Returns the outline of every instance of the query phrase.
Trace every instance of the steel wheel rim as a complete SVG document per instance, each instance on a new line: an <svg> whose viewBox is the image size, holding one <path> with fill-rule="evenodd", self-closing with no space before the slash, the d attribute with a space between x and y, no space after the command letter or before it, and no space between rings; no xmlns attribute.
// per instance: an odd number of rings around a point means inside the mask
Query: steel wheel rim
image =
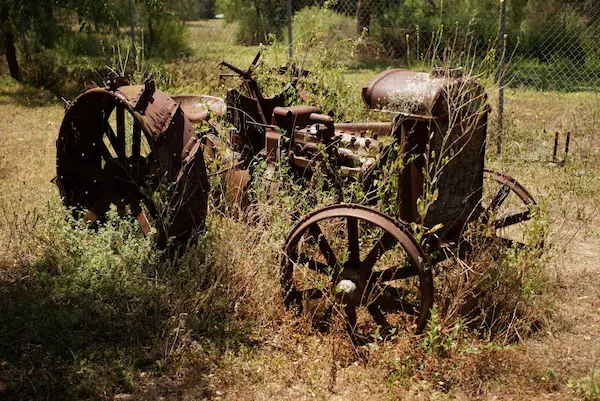
<svg viewBox="0 0 600 401"><path fill-rule="evenodd" d="M419 302L417 316L413 320L417 332L422 331L426 325L433 302L433 281L431 271L427 265L427 259L422 249L414 239L406 226L377 211L358 205L335 205L318 210L308 215L297 224L288 237L284 251L283 269L281 281L285 303L289 307L297 304L302 312L303 303L293 281L295 265L299 262L297 248L299 241L314 227L318 227L319 222L335 218L342 218L350 222L348 227L354 226L355 222L366 222L375 226L383 232L382 237L377 240L373 248L361 256L355 255L350 251L348 257L350 261L359 257L360 263L358 269L350 269L351 273L344 273L346 268L342 268L340 274L350 275L354 271L365 280L363 284L365 289L372 291L371 285L376 286L383 285L384 281L378 281L384 276L398 280L403 280L407 278L397 273L404 269L387 270L380 272L372 272L364 279L366 265L370 265L369 269L373 269L376 263L395 245L400 246L406 253L410 260L411 276L418 277ZM349 327L356 318L352 316L358 306L366 306L374 321L379 325L386 321L382 315L384 293L375 296L371 305L363 305L364 293L358 302L346 302L345 311ZM327 255L323 252L329 267L335 269L332 264L336 263L331 255ZM391 245L386 245L376 251L377 247L385 242L384 238L391 239ZM348 247L357 240L348 235ZM344 277L336 276L338 285ZM339 273L334 271L332 277ZM314 237L313 233L309 235Z"/></svg>
<svg viewBox="0 0 600 401"><path fill-rule="evenodd" d="M169 237L184 244L203 225L207 207L208 179L202 157L196 157L200 144L193 127L179 106L167 95L155 89L150 80L145 85L133 86L122 86L116 89L95 88L82 93L67 109L57 142L57 182L63 202L67 206L85 210L84 220L94 223L109 210L112 204L116 205L118 213L123 215L126 205L130 208L145 235L150 232L151 222L157 228L159 245L166 245ZM132 122L128 133L124 121L128 112ZM115 114L115 130L110 126L110 117ZM143 142L147 143L145 155L141 151ZM155 203L156 194L160 194L160 204ZM80 170L74 172L73 165ZM165 198L166 190L171 191Z"/></svg>
<svg viewBox="0 0 600 401"><path fill-rule="evenodd" d="M491 199L489 204L483 205L482 216L481 221L485 224L493 227L497 238L506 240L512 243L522 243L519 241L504 238L499 232L503 229L521 224L531 220L532 216L531 209L538 205L533 197L516 179L496 171L484 169L484 178L499 184L499 189ZM513 193L520 201L522 206L517 212L511 212L506 216L495 216L507 199ZM541 241L533 245L534 247L543 248L545 242ZM489 221L489 215L494 217L493 221Z"/></svg>

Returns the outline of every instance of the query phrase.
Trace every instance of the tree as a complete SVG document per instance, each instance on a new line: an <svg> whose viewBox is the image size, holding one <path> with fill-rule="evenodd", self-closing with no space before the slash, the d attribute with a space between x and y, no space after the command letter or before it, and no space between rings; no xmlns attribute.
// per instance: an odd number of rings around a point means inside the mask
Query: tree
<svg viewBox="0 0 600 401"><path fill-rule="evenodd" d="M281 38L283 30L287 23L287 4L285 0L217 0L218 10L223 13L228 22L238 21L238 27L237 38L241 43L251 45L261 43L267 43L269 35L273 35L277 38ZM308 5L313 4L313 0L292 0L292 11L295 12Z"/></svg>
<svg viewBox="0 0 600 401"><path fill-rule="evenodd" d="M79 23L83 27L90 22L95 24L112 23L114 19L108 9L108 0L0 0L0 40L4 47L11 77L20 81L22 77L19 69L17 53L17 37L15 33L15 26L21 26L21 40L25 40L25 30L28 25L35 35L35 43L42 48L50 48L54 46L60 30L55 14L55 9L63 9L78 16ZM29 49L26 43L22 43L24 48Z"/></svg>
<svg viewBox="0 0 600 401"><path fill-rule="evenodd" d="M0 23L1 37L5 51L10 74L12 78L18 81L21 81L21 77L19 69L15 45L15 36L13 30L13 25L10 19L10 10L8 2L3 0L0 4Z"/></svg>
<svg viewBox="0 0 600 401"><path fill-rule="evenodd" d="M356 15L357 17L357 33L360 35L365 28L369 32L370 26L371 16L375 8L377 0L358 0Z"/></svg>

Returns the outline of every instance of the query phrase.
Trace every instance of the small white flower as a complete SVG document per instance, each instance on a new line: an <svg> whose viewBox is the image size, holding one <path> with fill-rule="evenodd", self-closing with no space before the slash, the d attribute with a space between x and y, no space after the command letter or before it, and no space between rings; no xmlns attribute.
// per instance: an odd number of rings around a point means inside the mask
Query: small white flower
<svg viewBox="0 0 600 401"><path fill-rule="evenodd" d="M349 294L354 292L357 288L356 284L352 281L347 279L343 279L337 284L336 288L336 292L341 293Z"/></svg>

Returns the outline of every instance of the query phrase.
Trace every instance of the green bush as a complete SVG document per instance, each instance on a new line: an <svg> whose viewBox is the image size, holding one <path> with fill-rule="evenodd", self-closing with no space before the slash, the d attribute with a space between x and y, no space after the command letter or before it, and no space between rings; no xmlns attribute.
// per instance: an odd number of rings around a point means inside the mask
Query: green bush
<svg viewBox="0 0 600 401"><path fill-rule="evenodd" d="M283 29L286 24L287 18L287 11L285 2L277 0L258 0L253 2L249 2L242 0L218 0L218 8L225 16L226 21L231 22L238 21L237 39L241 43L247 45L253 45L269 42L269 35L273 35L277 38L281 38Z"/></svg>
<svg viewBox="0 0 600 401"><path fill-rule="evenodd" d="M500 9L497 1L489 0L482 1L476 0L468 0L452 2L443 2L441 6L417 0L408 0L403 2L391 3L389 7L379 7L373 16L372 33L375 38L382 43L389 56L396 58L405 57L408 47L414 58L426 52L435 44L436 38L442 35L452 36L455 31L465 33L457 35L453 47L462 49L466 47L468 41L472 40L485 44L491 39L496 39L499 14Z"/></svg>
<svg viewBox="0 0 600 401"><path fill-rule="evenodd" d="M149 16L146 22L146 35L144 39L144 50L145 56L168 60L190 55L187 26L173 15L165 15L158 18L154 16Z"/></svg>

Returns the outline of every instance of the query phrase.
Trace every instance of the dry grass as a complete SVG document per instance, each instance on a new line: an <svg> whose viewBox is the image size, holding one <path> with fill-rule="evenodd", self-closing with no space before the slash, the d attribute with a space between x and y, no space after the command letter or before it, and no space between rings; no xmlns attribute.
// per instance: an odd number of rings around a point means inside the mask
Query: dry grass
<svg viewBox="0 0 600 401"><path fill-rule="evenodd" d="M455 337L443 334L448 346L445 353L428 353L421 337L406 335L390 341L356 348L350 342L339 317L328 335L316 331L308 320L296 319L281 303L279 285L279 253L290 224L294 199L284 195L278 204L262 202L259 223L250 224L231 217L227 211L214 209L208 222L209 234L190 250L177 265L148 258L142 272L128 271L129 294L121 300L107 302L105 294L89 295L96 303L113 307L119 313L110 315L108 332L119 326L138 330L139 337L99 340L95 331L73 325L64 326L90 337L98 348L79 347L66 333L57 344L72 348L72 358L56 353L52 342L18 339L13 342L42 361L34 363L25 355L0 350L0 392L15 386L21 393L6 393L8 398L111 399L117 393L132 394L133 399L378 399L570 399L578 396L568 381L580 382L590 375L600 337L600 224L597 218L599 158L597 133L599 114L597 95L544 93L518 90L507 93L506 157L499 161L490 150L487 165L517 177L547 209L552 229L548 244L553 257L545 269L550 274L551 315L544 315L542 330L517 343L502 345L461 329ZM42 255L76 255L68 243L59 241L63 228L48 227L49 213L59 222L57 189L50 182L54 175L55 141L63 111L62 104L43 93L4 80L0 82L0 203L3 214L0 218L1 310L30 312L29 303L17 308L18 302L34 302L38 293L45 305L61 310L77 299L59 292L45 292L25 275L32 274L43 284L49 267L65 265L29 263ZM554 130L572 133L570 155L564 167L549 164ZM39 232L56 236L59 251L39 243ZM25 328L35 327L41 314L21 315ZM138 316L144 305L156 308L154 316ZM90 246L99 246L93 237L79 233ZM56 369L58 363L64 364L65 371ZM65 276L59 270L54 277Z"/></svg>

